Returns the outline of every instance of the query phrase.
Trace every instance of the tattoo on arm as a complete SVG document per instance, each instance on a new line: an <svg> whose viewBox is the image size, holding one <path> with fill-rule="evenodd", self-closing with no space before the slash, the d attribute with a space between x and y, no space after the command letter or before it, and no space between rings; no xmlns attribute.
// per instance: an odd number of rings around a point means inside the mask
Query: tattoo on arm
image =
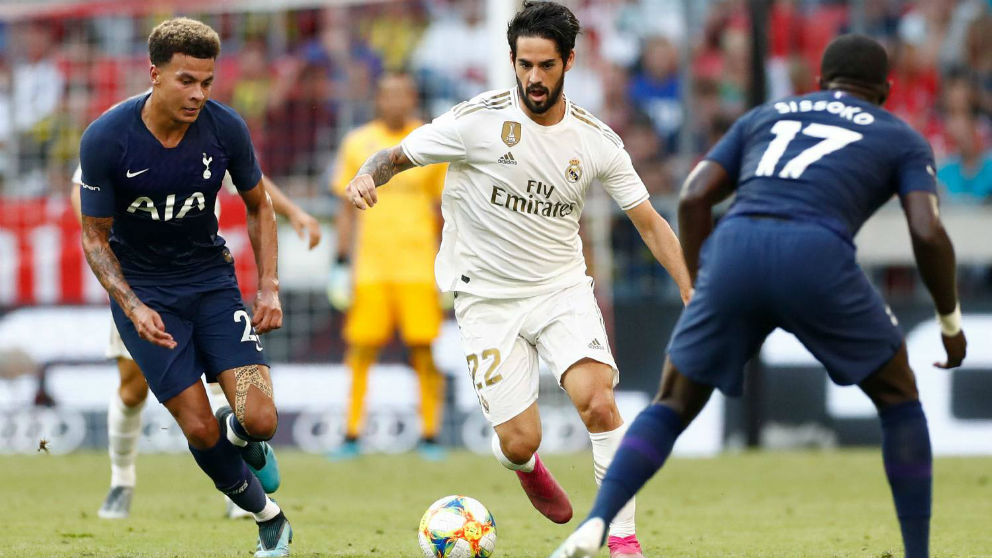
<svg viewBox="0 0 992 558"><path fill-rule="evenodd" d="M82 241L86 259L97 278L113 299L128 313L142 303L128 284L122 273L119 261L109 245L109 234L114 218L98 218L82 216Z"/></svg>
<svg viewBox="0 0 992 558"><path fill-rule="evenodd" d="M249 365L234 369L236 385L235 390L235 416L241 424L245 424L248 390L253 386L260 390L262 394L272 400L273 392L271 385L266 380L260 369L260 365Z"/></svg>
<svg viewBox="0 0 992 558"><path fill-rule="evenodd" d="M377 187L383 185L398 173L411 168L415 166L407 157L399 145L379 151L373 155L362 165L357 174L369 174Z"/></svg>

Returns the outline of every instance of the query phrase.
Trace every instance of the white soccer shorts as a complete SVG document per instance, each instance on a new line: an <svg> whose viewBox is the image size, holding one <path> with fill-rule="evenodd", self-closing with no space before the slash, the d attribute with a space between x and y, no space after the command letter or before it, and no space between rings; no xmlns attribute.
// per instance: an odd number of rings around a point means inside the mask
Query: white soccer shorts
<svg viewBox="0 0 992 558"><path fill-rule="evenodd" d="M110 359L125 358L123 359L134 360L124 344L122 339L116 327L113 322L111 322L110 333L108 345L105 351L105 357Z"/></svg>
<svg viewBox="0 0 992 558"><path fill-rule="evenodd" d="M613 386L619 381L619 371L610 350L603 320L592 289L592 281L588 280L552 293L517 299L492 299L461 292L455 297L454 309L469 370L485 417L494 426L504 423L521 413L537 400L539 380L539 358L546 363L560 385L562 376L569 367L583 358L589 358L603 363L613 368Z"/></svg>

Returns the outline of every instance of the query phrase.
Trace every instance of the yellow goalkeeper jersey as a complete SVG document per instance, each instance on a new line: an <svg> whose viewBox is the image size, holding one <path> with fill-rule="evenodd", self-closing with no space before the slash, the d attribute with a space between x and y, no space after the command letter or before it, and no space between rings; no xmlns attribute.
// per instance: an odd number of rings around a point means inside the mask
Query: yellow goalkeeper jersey
<svg viewBox="0 0 992 558"><path fill-rule="evenodd" d="M378 190L378 203L372 209L357 212L356 227L352 257L355 283L435 283L433 266L438 246L439 228L437 208L443 187L447 164L438 164L424 167L415 167L399 174ZM393 132L377 119L347 134L339 152L333 189L339 195L343 195L348 184L368 157L380 150L395 146L422 123L413 120L403 131Z"/></svg>

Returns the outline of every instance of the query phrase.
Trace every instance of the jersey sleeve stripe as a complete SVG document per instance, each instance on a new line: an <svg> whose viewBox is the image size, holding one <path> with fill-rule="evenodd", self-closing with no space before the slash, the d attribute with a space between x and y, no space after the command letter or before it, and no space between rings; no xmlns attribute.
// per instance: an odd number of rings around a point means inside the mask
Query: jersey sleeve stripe
<svg viewBox="0 0 992 558"><path fill-rule="evenodd" d="M601 134L618 147L622 147L622 141L615 134L604 129L592 121L579 114L578 111L573 111L573 116L578 120L586 124L600 132Z"/></svg>
<svg viewBox="0 0 992 558"><path fill-rule="evenodd" d="M644 202L650 199L650 195L646 193L636 201L627 205L626 207L621 207L622 210L625 211L632 209Z"/></svg>
<svg viewBox="0 0 992 558"><path fill-rule="evenodd" d="M412 163L418 167L424 166L424 164L417 159L409 150L406 145L406 144L401 142L400 145L401 149L406 156Z"/></svg>
<svg viewBox="0 0 992 558"><path fill-rule="evenodd" d="M510 106L511 102L509 100L494 104L490 104L486 103L469 105L463 110L455 114L455 118L457 119L467 115L484 109L493 110L499 110Z"/></svg>

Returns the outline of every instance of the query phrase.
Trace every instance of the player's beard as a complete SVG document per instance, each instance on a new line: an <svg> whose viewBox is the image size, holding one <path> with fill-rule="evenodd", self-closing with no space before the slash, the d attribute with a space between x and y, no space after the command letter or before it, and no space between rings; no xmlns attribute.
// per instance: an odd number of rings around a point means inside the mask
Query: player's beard
<svg viewBox="0 0 992 558"><path fill-rule="evenodd" d="M518 93L528 110L535 114L543 114L556 104L561 96L563 90L564 78L564 72L555 87L549 91L544 86L529 86L530 90L539 89L545 91L545 100L539 104L533 103L528 96L519 78L517 78L518 89Z"/></svg>

